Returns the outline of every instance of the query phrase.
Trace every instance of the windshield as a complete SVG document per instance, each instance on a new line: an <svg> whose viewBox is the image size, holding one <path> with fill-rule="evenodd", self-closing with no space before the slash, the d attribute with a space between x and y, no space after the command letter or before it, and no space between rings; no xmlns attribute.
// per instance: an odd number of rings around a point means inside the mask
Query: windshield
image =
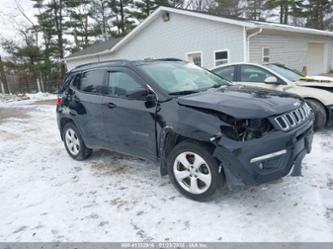
<svg viewBox="0 0 333 249"><path fill-rule="evenodd" d="M265 66L279 74L291 81L296 81L300 79L303 75L298 73L291 69L287 68L287 67L274 64L267 64L269 65L265 65Z"/></svg>
<svg viewBox="0 0 333 249"><path fill-rule="evenodd" d="M231 83L210 72L197 66L190 63L176 62L155 62L155 63L139 65L145 73L149 75L156 83L170 95L184 94L188 94L201 91L206 90L210 88L217 87L230 84Z"/></svg>

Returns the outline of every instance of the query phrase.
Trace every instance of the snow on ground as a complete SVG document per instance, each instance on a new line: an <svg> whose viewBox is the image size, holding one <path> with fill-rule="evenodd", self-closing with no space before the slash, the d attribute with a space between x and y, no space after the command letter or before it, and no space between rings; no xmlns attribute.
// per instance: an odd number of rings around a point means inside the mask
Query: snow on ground
<svg viewBox="0 0 333 249"><path fill-rule="evenodd" d="M146 161L105 151L96 151L89 160L82 162L74 161L67 154L58 134L54 103L49 95L45 98L33 96L28 100L0 104L0 241L232 241L333 241L333 130L326 130L315 135L312 153L305 158L303 171L304 177L285 177L282 182L230 191L220 191L213 201L203 203L195 202L185 198L177 192L169 182L168 177L160 177L158 167Z"/></svg>
<svg viewBox="0 0 333 249"><path fill-rule="evenodd" d="M45 93L37 92L39 93L31 94L10 94L12 95L6 94L0 94L0 108L3 107L3 108L10 107L22 106L23 107L27 105L28 103L31 104L37 101L44 101L57 99L55 94Z"/></svg>

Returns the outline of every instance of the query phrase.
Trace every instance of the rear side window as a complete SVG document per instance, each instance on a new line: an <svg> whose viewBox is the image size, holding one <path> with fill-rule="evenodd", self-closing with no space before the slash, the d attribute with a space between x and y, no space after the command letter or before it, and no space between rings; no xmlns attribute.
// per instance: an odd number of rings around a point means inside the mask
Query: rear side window
<svg viewBox="0 0 333 249"><path fill-rule="evenodd" d="M65 79L63 85L59 88L58 93L62 93L70 84L73 80L74 76L73 74L69 74L68 76L68 73L65 77Z"/></svg>
<svg viewBox="0 0 333 249"><path fill-rule="evenodd" d="M90 93L100 93L103 87L105 79L105 70L93 70L85 72L84 72L76 76L74 80L73 85L78 89L85 92Z"/></svg>
<svg viewBox="0 0 333 249"><path fill-rule="evenodd" d="M230 81L233 81L234 80L235 70L235 66L227 66L229 67L218 68L213 70L214 73Z"/></svg>
<svg viewBox="0 0 333 249"><path fill-rule="evenodd" d="M248 65L242 65L241 68L240 74L241 82L249 82L260 83L264 83L266 78L273 76L275 77L274 75L264 69L260 68L256 66Z"/></svg>
<svg viewBox="0 0 333 249"><path fill-rule="evenodd" d="M107 86L107 92L109 96L121 97L125 97L140 90L146 89L136 80L136 79L129 74L125 72L117 71L112 71L114 72L109 72L109 78Z"/></svg>

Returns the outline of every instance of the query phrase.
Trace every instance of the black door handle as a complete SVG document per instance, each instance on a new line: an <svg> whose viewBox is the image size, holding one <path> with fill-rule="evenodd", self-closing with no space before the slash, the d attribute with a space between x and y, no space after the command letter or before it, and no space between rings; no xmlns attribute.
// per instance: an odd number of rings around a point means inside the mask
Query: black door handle
<svg viewBox="0 0 333 249"><path fill-rule="evenodd" d="M115 104L111 102L110 103L106 103L106 105L109 106L107 107L111 109L116 107L116 104Z"/></svg>

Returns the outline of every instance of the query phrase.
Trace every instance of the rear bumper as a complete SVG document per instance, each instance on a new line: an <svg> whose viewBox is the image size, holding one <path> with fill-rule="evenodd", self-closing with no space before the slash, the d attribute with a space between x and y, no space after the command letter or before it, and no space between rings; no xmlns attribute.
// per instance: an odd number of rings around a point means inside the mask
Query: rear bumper
<svg viewBox="0 0 333 249"><path fill-rule="evenodd" d="M312 120L295 129L288 132L279 131L275 131L261 138L243 142L234 141L227 138L223 138L219 141L213 155L222 162L227 181L234 182L234 179L241 180L241 184L252 185L256 185L272 181L288 175L293 167L300 169L301 162L304 156L311 151L313 132L312 127L313 123Z"/></svg>

